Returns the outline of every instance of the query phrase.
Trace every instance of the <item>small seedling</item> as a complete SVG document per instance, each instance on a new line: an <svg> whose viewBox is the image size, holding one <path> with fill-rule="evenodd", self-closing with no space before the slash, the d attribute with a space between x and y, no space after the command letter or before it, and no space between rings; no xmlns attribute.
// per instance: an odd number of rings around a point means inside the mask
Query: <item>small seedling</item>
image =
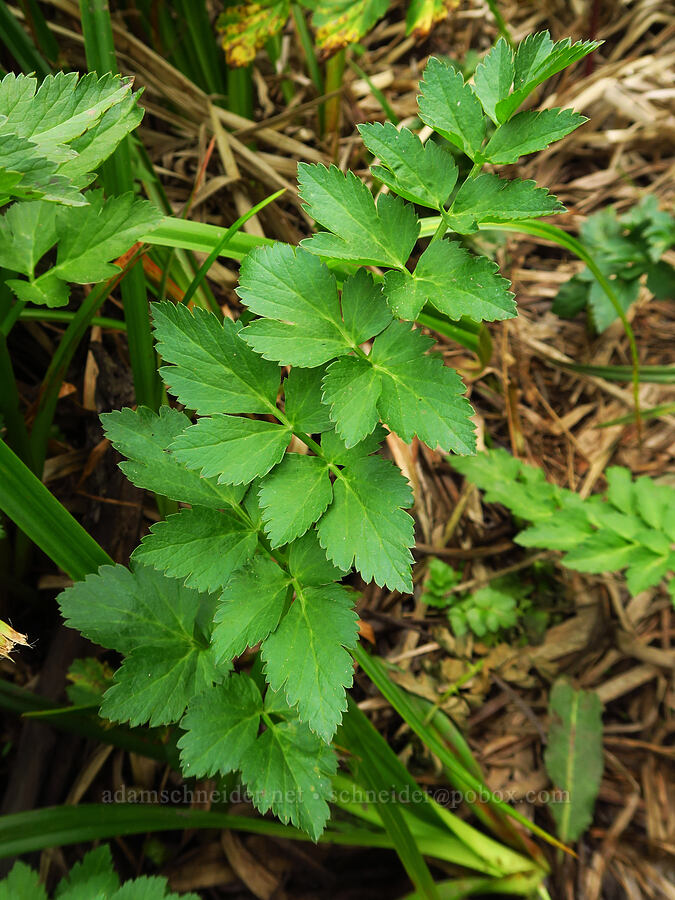
<svg viewBox="0 0 675 900"><path fill-rule="evenodd" d="M648 195L626 215L618 217L612 206L589 217L581 228L582 242L612 286L625 312L636 301L643 279L652 295L658 299L672 299L675 295L675 269L661 257L675 245L675 219L671 213L660 210L655 196ZM562 318L571 318L586 309L596 332L602 332L617 319L617 313L594 274L585 268L562 285L553 305L553 311Z"/></svg>

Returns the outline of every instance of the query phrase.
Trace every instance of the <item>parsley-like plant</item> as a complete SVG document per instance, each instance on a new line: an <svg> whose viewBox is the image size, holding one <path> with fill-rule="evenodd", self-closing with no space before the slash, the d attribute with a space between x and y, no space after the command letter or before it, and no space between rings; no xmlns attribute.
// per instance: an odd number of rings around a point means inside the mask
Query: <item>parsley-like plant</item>
<svg viewBox="0 0 675 900"><path fill-rule="evenodd" d="M57 73L38 83L37 78L9 73L0 82L0 206L10 203L0 217L0 266L4 268L2 279L20 301L55 307L67 305L70 294L68 283L88 284L104 281L120 271L113 261L158 223L161 215L151 203L135 198L132 193L106 199L100 190L82 191L95 179L95 171L143 118L130 80L111 75L102 76Z"/></svg>
<svg viewBox="0 0 675 900"><path fill-rule="evenodd" d="M104 844L88 852L81 861L75 864L67 875L60 880L53 895L61 900L139 900L185 900L199 900L195 893L179 894L169 891L167 880L162 877L144 876L128 881L122 887L113 866L113 861L109 846ZM0 900L25 900L29 897L35 900L48 900L48 894L37 872L22 862L17 861L7 876L0 881Z"/></svg>
<svg viewBox="0 0 675 900"><path fill-rule="evenodd" d="M485 163L506 164L549 145L582 124L584 118L569 110L516 111L538 84L595 48L595 43L552 42L547 32L525 40L515 52L501 40L480 65L472 87L453 68L431 58L421 86L420 116L436 133L425 145L413 131L375 124L360 126L364 143L379 160L372 173L387 186L376 202L368 186L352 173L317 165L299 165L300 194L309 213L324 228L296 248L282 243L255 249L242 262L238 293L248 312L242 322L166 302L153 307L154 328L167 389L185 409L125 409L102 416L107 437L127 459L121 467L136 485L186 505L153 527L133 556L133 568L107 566L65 591L59 600L67 622L93 640L122 653L124 660L103 700L100 713L111 720L154 725L179 722L184 733L179 743L184 774L203 777L238 770L260 811L272 811L318 838L325 824L336 758L331 742L347 704L358 632L354 590L342 582L350 571L391 590L411 592L412 490L397 467L379 452L387 431L459 454L474 453L472 413L459 375L431 352L434 340L413 323L427 304L447 319L502 320L516 315L513 297L494 263L443 237L447 230L468 235L482 223L519 220L563 211L558 201L533 183L479 173ZM443 217L434 237L422 253L416 250L421 225L416 205ZM260 648L254 668L232 666L248 649ZM469 175L461 179L456 150L470 157Z"/></svg>
<svg viewBox="0 0 675 900"><path fill-rule="evenodd" d="M485 492L486 501L502 503L519 518L532 523L514 538L522 546L563 551L562 565L577 571L599 574L626 570L627 589L636 594L665 580L671 595L675 601L675 490L668 483L659 483L644 475L634 480L626 467L612 466L606 471L607 492L584 499L574 492L546 481L543 470L523 463L503 450L494 450L469 459L453 460L454 467Z"/></svg>

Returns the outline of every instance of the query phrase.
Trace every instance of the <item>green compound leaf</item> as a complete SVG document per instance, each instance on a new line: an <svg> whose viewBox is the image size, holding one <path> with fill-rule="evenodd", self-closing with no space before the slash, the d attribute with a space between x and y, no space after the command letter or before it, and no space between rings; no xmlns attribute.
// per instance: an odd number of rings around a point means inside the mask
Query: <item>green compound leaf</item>
<svg viewBox="0 0 675 900"><path fill-rule="evenodd" d="M81 861L74 865L67 876L61 880L57 887L54 895L57 900L98 900L112 896L119 887L119 879L113 868L113 861L109 846L105 844L88 852Z"/></svg>
<svg viewBox="0 0 675 900"><path fill-rule="evenodd" d="M358 629L352 598L346 589L338 585L328 585L321 587L307 587L298 592L289 610L276 630L263 643L261 652L268 681L274 691L284 690L287 701L291 707L297 706L299 718L308 724L309 728L325 741L330 741L347 707L345 689L351 686L353 679L353 664L348 650L356 646Z"/></svg>
<svg viewBox="0 0 675 900"><path fill-rule="evenodd" d="M631 563L637 548L635 544L615 533L598 531L585 539L582 544L570 551L564 559L565 565L578 571L600 573L621 570Z"/></svg>
<svg viewBox="0 0 675 900"><path fill-rule="evenodd" d="M326 463L318 457L312 457L297 453L290 453L261 483L259 496L265 530L273 548L287 543L304 534L308 529L325 511L333 496L332 487Z"/></svg>
<svg viewBox="0 0 675 900"><path fill-rule="evenodd" d="M346 572L335 567L326 557L326 553L320 545L316 530L312 529L290 545L288 561L291 574L301 584L307 586L318 586L328 584L340 580Z"/></svg>
<svg viewBox="0 0 675 900"><path fill-rule="evenodd" d="M495 634L502 630L513 627L518 621L517 599L511 594L493 587L487 586L476 591L465 600L449 609L448 616L454 632L457 636L462 636L470 629L475 635L482 637L489 633Z"/></svg>
<svg viewBox="0 0 675 900"><path fill-rule="evenodd" d="M200 900L195 893L186 894L168 893L168 882L164 877L142 876L125 883L120 889L110 896L110 900ZM98 897L94 900L106 900L106 898ZM70 897L64 897L63 900L70 900Z"/></svg>
<svg viewBox="0 0 675 900"><path fill-rule="evenodd" d="M484 150L484 156L487 161L496 164L509 164L517 162L520 157L546 148L549 144L562 138L586 122L587 118L569 109L556 108L540 111L527 111L518 114L496 130Z"/></svg>
<svg viewBox="0 0 675 900"><path fill-rule="evenodd" d="M513 294L508 290L509 282L499 274L498 266L486 257L474 255L455 242L443 239L432 242L421 256L412 275L408 272L388 272L385 276L385 291L390 306L398 317L412 320L417 317L425 302L429 302L452 320L458 320L463 316L486 321L502 320L516 316L517 312Z"/></svg>
<svg viewBox="0 0 675 900"><path fill-rule="evenodd" d="M256 556L252 561L240 569L231 577L224 590L214 618L215 625L212 640L215 656L219 662L229 662L242 654L247 647L254 646L276 629L285 608L289 582L288 575L268 556Z"/></svg>
<svg viewBox="0 0 675 900"><path fill-rule="evenodd" d="M424 355L433 341L404 323L395 322L375 340L370 358L381 379L382 393L378 403L378 410L383 421L404 440L410 441L415 434L432 448L437 446L462 454L473 454L475 450L475 437L470 419L473 414L471 406L463 396L465 387L455 371L445 366L439 357Z"/></svg>
<svg viewBox="0 0 675 900"><path fill-rule="evenodd" d="M558 835L563 842L575 841L582 835L592 820L595 801L600 787L603 769L602 730L602 703L595 692L576 691L565 681L557 681L550 695L549 711L551 719L544 759L547 770L556 788L567 793L567 798L560 801L553 800L549 806L558 826Z"/></svg>
<svg viewBox="0 0 675 900"><path fill-rule="evenodd" d="M326 406L322 403L321 392L321 384L325 369L307 369L297 367L293 368L284 382L285 404L285 413L295 433L302 432L309 435L325 432L333 427Z"/></svg>
<svg viewBox="0 0 675 900"><path fill-rule="evenodd" d="M320 836L329 815L328 801L332 790L331 775L335 772L336 758L330 747L322 742L300 722L278 694L268 690L264 703L254 680L243 674L230 676L224 685L211 688L193 699L181 723L185 733L178 743L184 775L202 777L239 769L255 805L263 814L271 809L285 823L290 822L306 831L316 840ZM258 734L262 716L266 727L262 734Z"/></svg>
<svg viewBox="0 0 675 900"><path fill-rule="evenodd" d="M565 551L574 549L581 542L594 533L589 521L587 513L583 509L577 510L566 510L565 516L553 514L520 532L515 539L519 545L529 547L545 547L549 549Z"/></svg>
<svg viewBox="0 0 675 900"><path fill-rule="evenodd" d="M242 337L257 353L286 365L317 366L352 349L352 343L346 334L342 325L335 277L318 258L307 252L284 244L278 243L268 247L256 248L245 257L241 267L240 282L236 292L254 314L267 317L250 324L242 333Z"/></svg>
<svg viewBox="0 0 675 900"><path fill-rule="evenodd" d="M321 447L324 458L329 462L340 466L347 465L354 460L368 456L378 450L387 433L382 426L378 425L373 433L352 448L347 448L344 442L334 430L324 433L321 438Z"/></svg>
<svg viewBox="0 0 675 900"><path fill-rule="evenodd" d="M329 557L340 569L349 570L353 563L367 582L375 580L378 585L405 592L412 591L411 571L412 557L408 548L414 546L414 524L412 518L402 509L412 505L412 492L401 472L389 461L376 456L351 459L334 483L334 500L320 521L318 527L319 541Z"/></svg>
<svg viewBox="0 0 675 900"><path fill-rule="evenodd" d="M170 644L179 639L192 637L192 631L200 600L197 593L180 585L178 581L167 579L150 567L136 566L133 570L118 565L100 567L98 574L92 574L63 591L57 599L68 626L79 630L92 641L124 654L148 644L155 645Z"/></svg>
<svg viewBox="0 0 675 900"><path fill-rule="evenodd" d="M368 264L402 268L408 259L419 234L419 223L413 209L392 195L381 195L376 206L373 197L365 184L352 172L342 173L337 167L300 163L298 167L298 179L301 199L305 202L309 214L333 234L319 233L301 242L301 246L317 255Z"/></svg>
<svg viewBox="0 0 675 900"><path fill-rule="evenodd" d="M132 570L119 566L103 566L94 574L66 589L57 599L67 625L79 630L91 640L125 654L126 659L116 674L113 685L104 696L101 715L116 721L128 721L133 724L159 725L177 721L191 696L220 678L211 649L195 639L195 625L203 600L201 595L151 568L137 566Z"/></svg>
<svg viewBox="0 0 675 900"><path fill-rule="evenodd" d="M0 219L0 266L33 278L35 267L39 261L54 245L58 238L56 223L57 207L52 203L40 200L11 205Z"/></svg>
<svg viewBox="0 0 675 900"><path fill-rule="evenodd" d="M675 496L671 486L665 489L663 485L658 484L645 475L636 479L633 485L633 489L637 511L642 519L653 529L661 530L664 526L667 516L673 512L673 503Z"/></svg>
<svg viewBox="0 0 675 900"><path fill-rule="evenodd" d="M633 482L630 471L626 468L618 466L612 466L606 470L605 475L608 485L607 496L612 505L627 515L637 512L635 501L635 494L633 488Z"/></svg>
<svg viewBox="0 0 675 900"><path fill-rule="evenodd" d="M127 408L102 415L101 420L106 436L120 453L129 459L120 463L121 470L138 487L184 503L216 509L237 505L245 493L245 487L218 484L216 478L204 478L196 472L188 470L169 450L175 439L191 425L190 420L184 413L163 405L158 414L145 407L138 407L135 411Z"/></svg>
<svg viewBox="0 0 675 900"><path fill-rule="evenodd" d="M341 297L341 302L344 325L355 347L382 331L391 322L392 317L380 284L375 283L372 275L364 269L360 269L344 281Z"/></svg>
<svg viewBox="0 0 675 900"><path fill-rule="evenodd" d="M11 289L19 300L45 306L52 308L64 306L68 303L70 294L68 286L63 280L46 272L38 281L32 282L15 279L9 279L5 282Z"/></svg>
<svg viewBox="0 0 675 900"><path fill-rule="evenodd" d="M330 415L340 436L344 441L347 448L351 448L368 436L379 422L379 416L377 404L382 388L380 376L368 359L351 356L334 361L328 368L323 383L323 400L330 408Z"/></svg>
<svg viewBox="0 0 675 900"><path fill-rule="evenodd" d="M227 318L220 323L215 315L195 306L193 313L183 305L165 302L152 305L157 348L164 361L173 364L159 369L163 379L181 403L203 415L214 413L269 413L275 411L280 375L278 367L255 354L241 338L239 326Z"/></svg>
<svg viewBox="0 0 675 900"><path fill-rule="evenodd" d="M180 724L185 733L177 743L181 753L181 765L186 777L207 777L239 769L257 738L260 720L263 710L263 700L255 681L245 674L232 674L223 684L209 689L192 699Z"/></svg>
<svg viewBox="0 0 675 900"><path fill-rule="evenodd" d="M518 180L508 181L491 174L484 174L472 179L467 179L459 190L449 211L445 216L446 222L453 231L463 234L475 233L481 223L510 221L551 215L565 212L565 207L545 189L537 187L535 182Z"/></svg>
<svg viewBox="0 0 675 900"><path fill-rule="evenodd" d="M143 117L144 111L137 104L140 92L128 95L107 110L93 127L74 139L70 144L71 150L75 152L76 156L59 165L59 175L66 177L82 188L94 180L96 171L102 163L110 156L121 141L139 125Z"/></svg>
<svg viewBox="0 0 675 900"><path fill-rule="evenodd" d="M465 83L462 74L435 57L431 57L424 71L423 80L420 84L421 94L418 100L421 119L438 133L450 141L474 160L479 155L486 129L486 120L479 101L470 86Z"/></svg>
<svg viewBox="0 0 675 900"><path fill-rule="evenodd" d="M197 645L194 641L183 639L159 646L144 646L132 651L115 673L113 684L104 695L100 710L101 716L117 722L127 722L133 726L144 724L156 726L174 723L180 719L188 703L193 696L222 678L216 667L210 648Z"/></svg>
<svg viewBox="0 0 675 900"><path fill-rule="evenodd" d="M66 693L69 700L74 706L85 706L100 705L101 698L105 691L111 684L114 672L108 664L93 657L87 657L74 660L67 672L67 679L69 683L66 687Z"/></svg>
<svg viewBox="0 0 675 900"><path fill-rule="evenodd" d="M98 190L87 192L88 205L76 207L59 207L57 214L57 225L59 237L57 260L51 272L63 280L83 284L102 281L115 275L120 271L120 267L110 262L124 253L141 237L154 229L162 218L158 209L150 202L138 199L131 193L104 199L103 192Z"/></svg>
<svg viewBox="0 0 675 900"><path fill-rule="evenodd" d="M497 104L510 95L515 71L513 52L508 43L503 37L498 42L483 59L476 69L474 77L474 90L486 112L495 124L500 124L496 111Z"/></svg>
<svg viewBox="0 0 675 900"><path fill-rule="evenodd" d="M451 156L430 140L423 144L418 136L405 127L399 130L390 122L384 124L376 123L358 125L358 129L367 148L382 164L371 166L372 174L396 193L410 201L437 210L442 209L457 181L458 169Z"/></svg>
<svg viewBox="0 0 675 900"><path fill-rule="evenodd" d="M161 217L155 206L147 201L137 200L131 193L105 200L101 191L92 191L86 196L90 203L85 206L59 206L43 201L15 204L0 221L1 236L3 243L2 259L33 280L35 267L40 258L58 241L57 259L55 264L31 283L12 281L11 285L18 295L33 302L59 307L68 301L68 290L65 282L90 283L102 281L120 272L120 267L111 262L127 250L138 238L154 229Z"/></svg>
<svg viewBox="0 0 675 900"><path fill-rule="evenodd" d="M391 0L319 0L311 5L313 9L312 24L316 30L316 42L323 56L329 56L345 47L359 42L363 37L387 11Z"/></svg>
<svg viewBox="0 0 675 900"><path fill-rule="evenodd" d="M96 126L104 112L121 101L131 92L132 79L109 75L100 78L94 73L80 77L75 73L59 73L47 77L38 85L38 80L31 76L7 74L0 82L0 136L13 134L28 139L49 159L60 163L77 155L66 145L86 131Z"/></svg>
<svg viewBox="0 0 675 900"><path fill-rule="evenodd" d="M264 475L281 460L291 437L291 430L285 425L235 416L216 415L203 418L177 437L171 447L178 461L208 477L217 475L219 482L231 484L249 484L255 477Z"/></svg>
<svg viewBox="0 0 675 900"><path fill-rule="evenodd" d="M38 873L22 862L16 861L9 873L0 883L0 900L18 900L18 898L31 898L31 900L48 900L46 890L40 882Z"/></svg>
<svg viewBox="0 0 675 900"><path fill-rule="evenodd" d="M170 577L183 579L186 586L209 593L226 584L233 573L254 555L258 541L257 532L238 515L232 512L201 508L183 510L151 526L150 534L145 536L141 544L132 554L132 558L145 565L153 566Z"/></svg>
<svg viewBox="0 0 675 900"><path fill-rule="evenodd" d="M496 103L496 119L501 123L506 121L536 87L568 66L581 59L599 47L602 42L588 41L571 44L569 37L554 44L547 30L527 37L520 43L515 54L513 93Z"/></svg>
<svg viewBox="0 0 675 900"><path fill-rule="evenodd" d="M254 61L257 51L265 46L266 42L282 29L290 15L290 0L260 0L260 2L227 3L225 9L216 20L228 66L235 68L247 66Z"/></svg>
<svg viewBox="0 0 675 900"><path fill-rule="evenodd" d="M520 545L567 551L561 564L575 570L598 574L626 569L626 584L633 595L668 577L675 564L671 547L675 534L675 490L668 485L657 483L645 477L632 481L630 470L614 467L607 470L608 488L606 503L599 495L584 500L576 494L547 482L542 471L512 458L504 451L492 451L472 458L454 460L455 467L486 491L485 500L505 504L515 515L535 523L516 536L515 541Z"/></svg>
<svg viewBox="0 0 675 900"><path fill-rule="evenodd" d="M318 840L330 815L328 801L332 795L332 776L336 772L337 760L331 748L310 732L306 725L296 720L287 720L270 725L255 742L242 762L242 777L252 795L255 806L263 814L270 810L284 823L291 822L308 833L313 840Z"/></svg>
<svg viewBox="0 0 675 900"><path fill-rule="evenodd" d="M15 197L26 200L32 200L42 198L52 202L70 205L82 205L87 202L76 186L72 184L71 179L59 173L59 165L42 155L40 149L26 138L21 138L16 135L2 135L0 142L0 196Z"/></svg>

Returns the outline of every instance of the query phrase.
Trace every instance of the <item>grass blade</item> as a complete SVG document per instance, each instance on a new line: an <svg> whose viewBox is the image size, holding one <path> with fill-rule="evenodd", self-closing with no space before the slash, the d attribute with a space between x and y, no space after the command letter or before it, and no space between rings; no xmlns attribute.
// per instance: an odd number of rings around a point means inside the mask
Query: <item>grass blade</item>
<svg viewBox="0 0 675 900"><path fill-rule="evenodd" d="M17 19L12 13L4 0L0 0L0 40L14 58L21 69L27 73L34 72L42 78L51 73L51 68L48 63L35 47Z"/></svg>
<svg viewBox="0 0 675 900"><path fill-rule="evenodd" d="M63 706L0 678L0 708L7 711L55 728L66 733L75 734L158 760L178 769L178 753L174 741L165 741L164 729L134 728L114 725L99 718L95 708Z"/></svg>
<svg viewBox="0 0 675 900"><path fill-rule="evenodd" d="M222 239L226 229L217 226L166 216L152 233L143 236L142 241L151 245L182 248L186 250L210 253ZM234 236L221 254L227 258L240 260L252 249L257 246L275 244L273 240L240 232Z"/></svg>
<svg viewBox="0 0 675 900"><path fill-rule="evenodd" d="M226 231L218 243L213 249L198 271L184 295L182 302L186 304L190 302L203 281L212 265L228 246L237 233L245 223L262 209L282 195L286 189L282 189L261 201L236 220Z"/></svg>
<svg viewBox="0 0 675 900"><path fill-rule="evenodd" d="M622 382L630 382L633 377L633 366L616 365L600 366L562 362L554 359L546 359L549 363L557 367L579 373L603 378L607 380ZM671 384L675 383L675 367L669 366L641 366L639 370L639 377L641 382L646 383Z"/></svg>
<svg viewBox="0 0 675 900"><path fill-rule="evenodd" d="M486 785L469 773L458 761L433 731L428 727L423 718L409 701L407 694L389 678L382 664L360 645L353 652L353 656L376 686L412 729L438 757L446 768L465 784L470 789L487 798L487 802L503 812L549 843L561 849L567 849L557 840L493 794ZM501 851L506 851L505 847L500 847Z"/></svg>
<svg viewBox="0 0 675 900"><path fill-rule="evenodd" d="M140 268L133 268L120 285L127 329L128 346L137 401L154 409L158 407L162 396L161 385L157 371L144 275ZM117 69L108 0L79 0L88 69L102 75L109 72L117 73ZM107 194L121 194L134 190L129 137L118 146L114 154L103 166L103 179Z"/></svg>
<svg viewBox="0 0 675 900"><path fill-rule="evenodd" d="M60 568L75 580L81 579L105 564L113 562L97 543L7 445L4 441L0 440L0 507L34 543L38 545Z"/></svg>

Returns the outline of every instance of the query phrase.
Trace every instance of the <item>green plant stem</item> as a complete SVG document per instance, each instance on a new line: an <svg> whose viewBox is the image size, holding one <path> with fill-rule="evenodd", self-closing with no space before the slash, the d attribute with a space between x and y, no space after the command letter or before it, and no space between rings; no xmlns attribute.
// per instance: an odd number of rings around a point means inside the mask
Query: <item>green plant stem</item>
<svg viewBox="0 0 675 900"><path fill-rule="evenodd" d="M182 19L187 25L188 35L182 34L177 35L178 43L187 44L192 48L200 76L199 81L208 93L224 95L226 87L221 68L221 56L218 50L213 30L210 22L206 3L202 0L174 0L174 5L182 14Z"/></svg>
<svg viewBox="0 0 675 900"><path fill-rule="evenodd" d="M309 75L319 95L324 94L324 82L315 52L314 42L308 28L303 9L296 3L291 3L291 12L296 30L303 50ZM321 103L318 108L319 134L322 138L325 131L325 103Z"/></svg>
<svg viewBox="0 0 675 900"><path fill-rule="evenodd" d="M218 243L213 249L196 274L185 293L182 302L188 304L203 281L212 265L228 245L232 239L248 220L272 202L279 198L286 190L282 189L261 201L236 220L227 230Z"/></svg>
<svg viewBox="0 0 675 900"><path fill-rule="evenodd" d="M47 24L43 13L36 0L20 0L20 4L37 48L45 55L51 64L57 65L59 57L59 45Z"/></svg>
<svg viewBox="0 0 675 900"><path fill-rule="evenodd" d="M149 314L147 295L144 275L141 269L131 269L121 286L121 291L127 329L127 339L137 401L153 409L157 409L161 401L161 386L157 370ZM88 69L101 75L110 72L116 74L117 69L108 0L79 0ZM114 154L103 166L103 179L108 194L121 194L133 190L134 184L131 164L130 143L128 137L118 147Z"/></svg>
<svg viewBox="0 0 675 900"><path fill-rule="evenodd" d="M0 42L7 48L22 70L27 73L34 72L43 77L47 76L51 71L50 65L38 51L19 22L10 10L4 0L0 0Z"/></svg>
<svg viewBox="0 0 675 900"><path fill-rule="evenodd" d="M63 706L0 678L0 709L55 728L66 733L75 734L142 755L168 764L177 769L179 757L174 742L166 742L162 729L134 728L113 725L100 719L95 708Z"/></svg>
<svg viewBox="0 0 675 900"><path fill-rule="evenodd" d="M425 725L422 718L412 704L408 702L407 695L390 680L381 666L360 644L352 653L354 657L372 681L429 748L451 772L463 781L467 788L477 792L487 794L489 803L554 846L562 849L566 849L562 844L538 826L531 822L505 802L500 800L479 780L469 773Z"/></svg>
<svg viewBox="0 0 675 900"><path fill-rule="evenodd" d="M253 119L253 93L251 67L243 67L241 68L229 68L227 76L228 104L230 110L238 115L248 119Z"/></svg>
<svg viewBox="0 0 675 900"><path fill-rule="evenodd" d="M346 50L342 49L329 58L326 63L325 88L327 94L342 88L344 70L346 61ZM337 142L339 135L342 96L338 94L325 102L325 125L327 134L334 136L335 147L337 151Z"/></svg>
<svg viewBox="0 0 675 900"><path fill-rule="evenodd" d="M183 220L177 217L167 217L162 220L157 228L140 239L145 243L156 246L177 247L192 251L210 253L222 238L226 229L205 223ZM271 246L276 242L271 239L259 237L242 232L234 236L222 253L224 257L240 260L252 249L257 246Z"/></svg>
<svg viewBox="0 0 675 900"><path fill-rule="evenodd" d="M6 427L8 443L31 468L33 464L33 453L24 418L21 412L21 404L5 334L0 331L0 414Z"/></svg>
<svg viewBox="0 0 675 900"><path fill-rule="evenodd" d="M506 22L499 9L498 4L498 0L487 0L491 12L495 20L499 33L507 42L512 47L516 46Z"/></svg>
<svg viewBox="0 0 675 900"><path fill-rule="evenodd" d="M77 312L36 308L27 308L22 310L19 316L19 320L51 322L62 323L70 323L76 318ZM106 317L101 317L93 316L89 321L89 326L98 326L102 328L115 330L126 331L126 324L123 320Z"/></svg>
<svg viewBox="0 0 675 900"><path fill-rule="evenodd" d="M43 381L40 397L31 434L31 444L33 452L33 470L40 476L44 464L49 433L51 428L61 386L76 349L91 323L92 318L122 276L118 274L115 278L94 287L86 297L68 325L51 360Z"/></svg>
<svg viewBox="0 0 675 900"><path fill-rule="evenodd" d="M354 61L350 59L348 62L349 66L358 76L366 82L372 93L380 105L388 120L397 126L400 120L391 106L383 92L378 88L374 84L366 72Z"/></svg>

